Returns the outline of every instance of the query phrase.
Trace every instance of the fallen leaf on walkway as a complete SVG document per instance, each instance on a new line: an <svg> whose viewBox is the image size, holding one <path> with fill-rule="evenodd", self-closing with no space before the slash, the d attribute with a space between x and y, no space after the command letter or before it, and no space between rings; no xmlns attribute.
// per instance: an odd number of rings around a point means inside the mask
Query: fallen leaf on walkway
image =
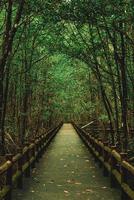
<svg viewBox="0 0 134 200"><path fill-rule="evenodd" d="M106 189L108 187L105 186L103 187L102 188L102 189Z"/></svg>
<svg viewBox="0 0 134 200"><path fill-rule="evenodd" d="M74 183L77 185L81 185L83 183L77 182Z"/></svg>
<svg viewBox="0 0 134 200"><path fill-rule="evenodd" d="M88 189L87 187L86 192L90 192L93 193L93 190L92 189Z"/></svg>
<svg viewBox="0 0 134 200"><path fill-rule="evenodd" d="M69 191L65 190L64 189L64 193L69 194Z"/></svg>
<svg viewBox="0 0 134 200"><path fill-rule="evenodd" d="M71 180L67 180L67 183L72 183L72 181Z"/></svg>

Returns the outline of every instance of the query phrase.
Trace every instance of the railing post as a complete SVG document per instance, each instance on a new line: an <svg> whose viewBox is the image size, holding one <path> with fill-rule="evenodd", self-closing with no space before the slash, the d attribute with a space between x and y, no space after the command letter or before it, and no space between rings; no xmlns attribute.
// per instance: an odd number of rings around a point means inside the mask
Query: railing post
<svg viewBox="0 0 134 200"><path fill-rule="evenodd" d="M30 160L29 149L29 143L27 141L26 145L28 148L26 152L26 163L28 163L28 166L25 172L25 177L30 177L31 173L30 167L31 168L30 164Z"/></svg>
<svg viewBox="0 0 134 200"><path fill-rule="evenodd" d="M8 168L6 176L6 184L9 188L9 190L5 198L5 200L11 200L12 198L12 181L13 173L12 169L13 165L11 164L12 165ZM13 156L12 154L7 154L6 157L7 163L9 160L12 164L12 160Z"/></svg>
<svg viewBox="0 0 134 200"><path fill-rule="evenodd" d="M47 136L47 146L49 146L50 142L50 137L53 133L53 131L50 131L48 135Z"/></svg>
<svg viewBox="0 0 134 200"><path fill-rule="evenodd" d="M44 150L44 135L41 135L41 158L43 156Z"/></svg>
<svg viewBox="0 0 134 200"><path fill-rule="evenodd" d="M23 164L23 149L22 148L18 148L18 153L22 154L21 155L18 161L18 169L20 172L20 176L18 178L17 183L17 187L20 189L24 188L23 187L23 172L22 168Z"/></svg>
<svg viewBox="0 0 134 200"><path fill-rule="evenodd" d="M39 139L39 155L38 155L40 159L42 156L42 139L40 134Z"/></svg>
<svg viewBox="0 0 134 200"><path fill-rule="evenodd" d="M90 150L93 155L93 139L90 135Z"/></svg>
<svg viewBox="0 0 134 200"><path fill-rule="evenodd" d="M44 139L45 137L43 133L42 138L42 147L40 148L42 148L41 152L42 150L42 155L43 155L45 150L44 145Z"/></svg>
<svg viewBox="0 0 134 200"><path fill-rule="evenodd" d="M47 132L45 139L46 137L45 142L45 148L47 148L48 144L48 134Z"/></svg>
<svg viewBox="0 0 134 200"><path fill-rule="evenodd" d="M128 177L128 172L126 168L124 168L121 164L121 183L126 183L127 185ZM128 196L127 195L121 186L121 200L129 200ZM120 153L122 159L121 163L123 160L127 160L127 153Z"/></svg>
<svg viewBox="0 0 134 200"><path fill-rule="evenodd" d="M34 145L32 149L32 156L34 159L31 165L31 168L35 168L35 164L36 154L35 156L36 149L35 140L34 139L30 141L34 144Z"/></svg>
<svg viewBox="0 0 134 200"><path fill-rule="evenodd" d="M39 152L39 139L37 135L35 143L36 148L35 146L36 150L36 162L39 162L39 154L38 156Z"/></svg>
<svg viewBox="0 0 134 200"><path fill-rule="evenodd" d="M98 159L96 153L98 153L98 146L97 141L98 140L94 139L94 161L97 162L98 162Z"/></svg>
<svg viewBox="0 0 134 200"><path fill-rule="evenodd" d="M116 179L112 172L113 172L114 169L116 169L116 164L117 164L115 159L113 155L112 156L112 151L115 150L116 150L116 146L111 146L111 165L110 178L110 184L112 188L115 188L117 183Z"/></svg>
<svg viewBox="0 0 134 200"><path fill-rule="evenodd" d="M44 138L44 153L46 150L46 145L47 138L46 134L48 133L45 133Z"/></svg>
<svg viewBox="0 0 134 200"><path fill-rule="evenodd" d="M103 154L102 150L103 151L101 146L99 144L98 149L99 157L103 157L103 155L101 154ZM99 163L99 167L102 168L102 163L100 159ZM99 143L102 143L102 139L100 137L98 140Z"/></svg>
<svg viewBox="0 0 134 200"><path fill-rule="evenodd" d="M44 139L44 151L46 151L46 134L45 132Z"/></svg>
<svg viewBox="0 0 134 200"><path fill-rule="evenodd" d="M89 150L90 148L90 137L88 132L87 134L87 144Z"/></svg>
<svg viewBox="0 0 134 200"><path fill-rule="evenodd" d="M103 153L104 163L107 162L108 158L107 157L107 153L104 148L103 150ZM106 178L109 174L108 171L105 166L104 164L103 169L103 174ZM108 146L108 141L106 141L105 143L104 141L104 147L105 149L105 146Z"/></svg>

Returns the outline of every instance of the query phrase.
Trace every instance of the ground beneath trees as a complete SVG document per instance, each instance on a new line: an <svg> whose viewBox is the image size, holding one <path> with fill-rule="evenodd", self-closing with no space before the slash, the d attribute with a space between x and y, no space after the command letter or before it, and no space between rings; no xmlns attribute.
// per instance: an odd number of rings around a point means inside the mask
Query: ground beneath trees
<svg viewBox="0 0 134 200"><path fill-rule="evenodd" d="M33 170L32 178L28 179L25 179L24 190L16 190L13 196L13 200L66 200L64 199L73 200L108 200L119 200L120 198L119 191L110 188L108 177L107 179L102 176L102 172L95 163L93 158L90 154L88 150L78 136L75 131L71 124L64 124L60 131L51 144L43 157L38 165L36 165L37 168Z"/></svg>

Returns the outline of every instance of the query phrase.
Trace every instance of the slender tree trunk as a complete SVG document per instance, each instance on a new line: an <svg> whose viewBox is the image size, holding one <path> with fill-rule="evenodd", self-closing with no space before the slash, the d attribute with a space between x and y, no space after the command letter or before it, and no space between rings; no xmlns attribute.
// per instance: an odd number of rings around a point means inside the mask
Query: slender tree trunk
<svg viewBox="0 0 134 200"><path fill-rule="evenodd" d="M127 89L127 78L126 61L126 55L125 40L124 36L121 32L120 37L121 35L121 48L122 56L120 62L121 79L122 87L122 122L124 137L125 141L124 139L124 148L126 152L128 148L128 134L127 117L128 109L127 100L128 96ZM120 26L121 29L123 29L123 23L121 23Z"/></svg>

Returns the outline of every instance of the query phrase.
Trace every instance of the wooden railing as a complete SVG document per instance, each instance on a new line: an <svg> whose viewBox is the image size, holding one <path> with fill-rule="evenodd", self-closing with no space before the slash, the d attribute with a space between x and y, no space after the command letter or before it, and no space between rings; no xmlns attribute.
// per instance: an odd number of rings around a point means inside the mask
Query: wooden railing
<svg viewBox="0 0 134 200"><path fill-rule="evenodd" d="M31 169L35 167L35 163L39 161L39 159L43 154L46 148L49 144L53 138L62 126L62 123L57 126L57 127L53 129L48 132L36 137L36 138L32 140L32 143L27 143L25 147L21 149L22 148L18 149L18 154L14 156L10 154L11 155L6 155L6 159L7 161L1 166L0 167L0 200L6 199L4 200L11 200L12 198L12 194L13 186L15 185L20 189L24 188L23 187L23 176L28 177L30 177L31 171Z"/></svg>
<svg viewBox="0 0 134 200"><path fill-rule="evenodd" d="M131 165L127 160L127 155L124 153L120 153L116 151L116 147L114 146L108 146L108 144L106 141L105 143L100 140L96 139L87 132L86 132L75 124L74 125L73 123L74 127L81 138L87 146L91 152L94 156L95 157L95 161L98 161L99 165L103 168L103 174L104 176L108 176L110 177L110 181L111 187L119 187L121 191L121 200L134 200L134 166Z"/></svg>

